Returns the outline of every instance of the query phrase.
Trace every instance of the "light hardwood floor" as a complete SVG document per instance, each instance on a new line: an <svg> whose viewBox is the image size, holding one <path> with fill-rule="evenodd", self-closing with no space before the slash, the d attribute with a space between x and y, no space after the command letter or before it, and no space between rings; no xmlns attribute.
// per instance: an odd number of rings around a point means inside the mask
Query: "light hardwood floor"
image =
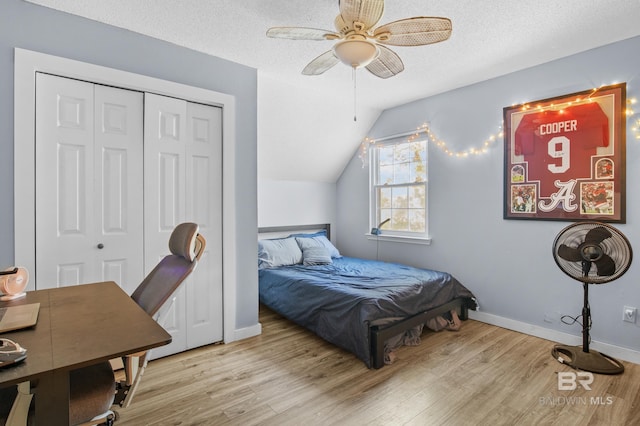
<svg viewBox="0 0 640 426"><path fill-rule="evenodd" d="M423 332L421 346L400 348L396 362L379 370L371 370L352 355L322 340L313 334L261 306L262 335L226 345L212 345L150 362L131 407L119 410L120 419L116 424L121 426L144 425L443 425L640 425L640 365L625 363L625 374L615 376L595 375L590 389L558 390L558 372L573 372L570 368L560 364L551 357L552 342L471 320L464 322L460 332Z"/></svg>

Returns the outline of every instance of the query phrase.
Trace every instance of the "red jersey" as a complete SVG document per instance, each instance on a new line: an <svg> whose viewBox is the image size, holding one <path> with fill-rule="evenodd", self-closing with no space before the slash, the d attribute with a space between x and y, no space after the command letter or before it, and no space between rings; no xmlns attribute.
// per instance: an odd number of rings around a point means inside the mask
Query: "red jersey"
<svg viewBox="0 0 640 426"><path fill-rule="evenodd" d="M524 116L515 131L514 150L515 155L523 155L527 164L527 181L540 181L539 197L548 197L559 189L553 184L556 179L565 182L572 179L588 179L592 178L591 157L597 153L597 148L609 146L609 129L608 118L598 103L594 102L570 107L562 110L533 113Z"/></svg>

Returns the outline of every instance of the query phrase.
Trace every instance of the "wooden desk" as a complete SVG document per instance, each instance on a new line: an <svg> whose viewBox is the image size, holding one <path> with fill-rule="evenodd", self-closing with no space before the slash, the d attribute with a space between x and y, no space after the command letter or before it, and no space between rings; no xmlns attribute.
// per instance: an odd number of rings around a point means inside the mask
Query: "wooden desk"
<svg viewBox="0 0 640 426"><path fill-rule="evenodd" d="M18 365L0 369L0 388L26 381L31 381L34 394L36 424L68 424L69 412L69 371L75 369L171 343L171 336L144 311L114 282L97 283L28 292L25 298L9 302L0 302L0 307L30 303L41 302L37 325L33 328L0 334L0 337L12 339L28 350L26 360Z"/></svg>

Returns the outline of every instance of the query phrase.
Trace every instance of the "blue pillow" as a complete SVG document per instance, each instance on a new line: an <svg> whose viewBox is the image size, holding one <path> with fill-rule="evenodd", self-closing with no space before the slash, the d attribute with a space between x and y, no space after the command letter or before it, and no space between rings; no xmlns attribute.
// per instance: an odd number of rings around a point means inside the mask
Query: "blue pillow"
<svg viewBox="0 0 640 426"><path fill-rule="evenodd" d="M332 259L330 255L328 250L324 247L318 247L309 248L303 251L303 265L307 266L318 265L326 265L332 263Z"/></svg>
<svg viewBox="0 0 640 426"><path fill-rule="evenodd" d="M323 235L317 236L300 238L302 237L295 237L298 244L303 251L310 248L315 247L323 247L328 250L329 255L333 258L337 258L342 257L336 247Z"/></svg>
<svg viewBox="0 0 640 426"><path fill-rule="evenodd" d="M259 269L297 264L302 263L302 251L294 238L282 238L284 239L262 240L258 241L258 263Z"/></svg>

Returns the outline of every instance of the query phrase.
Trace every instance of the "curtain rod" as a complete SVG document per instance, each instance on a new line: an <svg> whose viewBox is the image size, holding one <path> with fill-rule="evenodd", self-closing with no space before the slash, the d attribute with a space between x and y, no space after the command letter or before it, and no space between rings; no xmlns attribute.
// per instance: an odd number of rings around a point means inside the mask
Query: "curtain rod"
<svg viewBox="0 0 640 426"><path fill-rule="evenodd" d="M425 131L425 128L419 128L414 130L413 130L395 134L378 138L372 138L372 141L377 142L381 142L393 139L395 139L407 136L416 134L421 133Z"/></svg>

